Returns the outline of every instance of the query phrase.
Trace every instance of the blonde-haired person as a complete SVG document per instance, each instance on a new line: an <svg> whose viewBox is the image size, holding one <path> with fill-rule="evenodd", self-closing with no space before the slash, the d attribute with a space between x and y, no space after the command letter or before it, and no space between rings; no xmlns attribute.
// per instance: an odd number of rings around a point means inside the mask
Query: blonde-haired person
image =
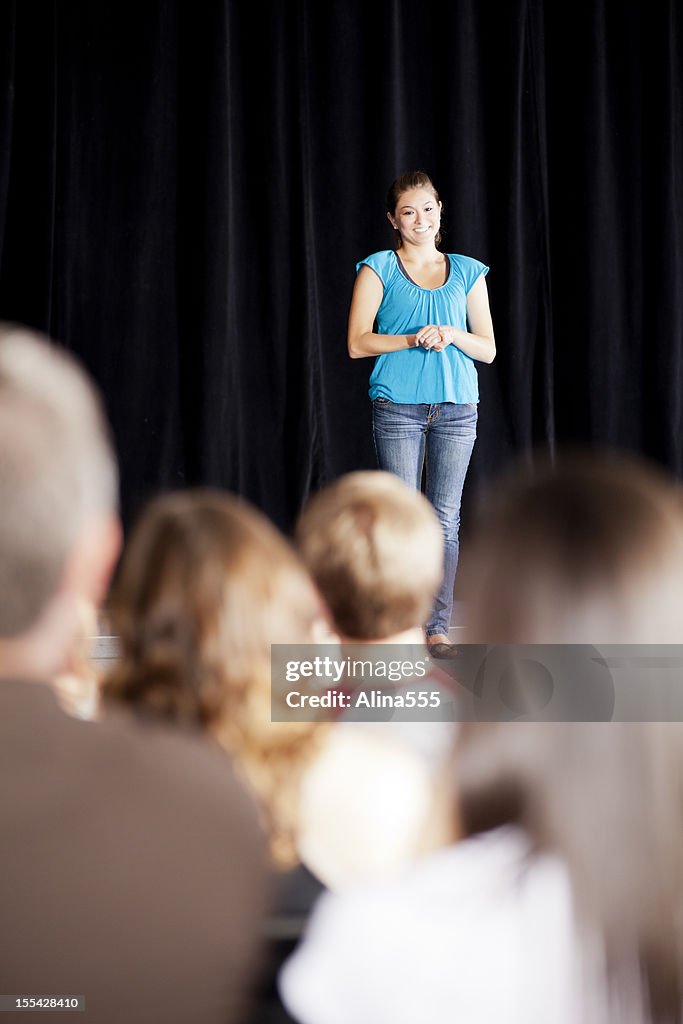
<svg viewBox="0 0 683 1024"><path fill-rule="evenodd" d="M368 712L366 721L358 722L358 712L344 712L305 777L299 845L307 862L332 889L402 869L426 844L437 840L431 831L436 777L454 736L453 695L444 685L449 679L431 669L424 678L406 677L392 684L393 691L439 695L440 706L437 712L394 712L389 721L378 721L377 712ZM329 609L342 645L341 655L361 660L373 654L363 645L379 645L377 655L387 661L428 663L422 627L441 583L443 567L443 535L436 513L425 497L391 473L373 471L347 474L313 496L298 520L295 537L302 557ZM351 693L359 680L349 680L346 685Z"/></svg>
<svg viewBox="0 0 683 1024"><path fill-rule="evenodd" d="M431 608L441 581L443 566L443 539L438 520L428 501L392 474L378 471L348 473L312 497L300 516L296 528L296 542L303 558L326 601L340 636L348 642L393 642L422 643L421 625Z"/></svg>
<svg viewBox="0 0 683 1024"><path fill-rule="evenodd" d="M108 706L124 705L142 717L208 733L230 752L259 804L276 866L286 868L295 865L299 782L303 770L319 742L319 726L314 722L275 723L271 721L271 643L313 643L326 622L322 602L294 551L267 519L246 502L228 494L207 489L170 494L154 499L143 512L128 541L109 605L113 628L120 641L120 658L103 687Z"/></svg>
<svg viewBox="0 0 683 1024"><path fill-rule="evenodd" d="M670 1024L683 1016L683 727L680 722L464 722L457 739L453 831L460 841L426 860L398 881L321 902L306 940L283 974L285 1001L301 1024L337 1024L352 1015L355 1022L455 1020L569 1024ZM518 472L490 497L469 556L466 593L470 638L489 643L562 643L681 642L683 594L683 517L679 494L664 476L631 461L593 458Z"/></svg>

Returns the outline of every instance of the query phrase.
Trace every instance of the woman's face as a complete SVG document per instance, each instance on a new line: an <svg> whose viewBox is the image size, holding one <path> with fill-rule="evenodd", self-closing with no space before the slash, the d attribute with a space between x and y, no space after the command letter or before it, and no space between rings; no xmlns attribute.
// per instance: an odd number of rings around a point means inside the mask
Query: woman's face
<svg viewBox="0 0 683 1024"><path fill-rule="evenodd" d="M436 200L432 192L426 189L419 188L403 192L400 197L393 215L389 212L388 217L393 227L399 230L402 240L416 245L435 244L435 239L440 227L441 203Z"/></svg>

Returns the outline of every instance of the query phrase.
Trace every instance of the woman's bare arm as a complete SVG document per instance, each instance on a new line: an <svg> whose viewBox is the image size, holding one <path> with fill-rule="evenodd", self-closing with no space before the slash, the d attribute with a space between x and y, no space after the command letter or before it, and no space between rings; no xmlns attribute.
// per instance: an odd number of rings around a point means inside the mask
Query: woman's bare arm
<svg viewBox="0 0 683 1024"><path fill-rule="evenodd" d="M363 265L358 273L354 289L349 316L347 341L350 358L362 358L416 347L415 335L382 335L373 333L374 322L383 296L383 285L377 274L368 265Z"/></svg>

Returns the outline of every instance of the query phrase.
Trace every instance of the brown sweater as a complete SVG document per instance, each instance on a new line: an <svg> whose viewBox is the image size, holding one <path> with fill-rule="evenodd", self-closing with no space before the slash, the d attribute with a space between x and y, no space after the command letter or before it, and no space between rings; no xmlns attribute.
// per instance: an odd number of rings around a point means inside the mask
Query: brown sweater
<svg viewBox="0 0 683 1024"><path fill-rule="evenodd" d="M88 1024L211 1024L229 1024L239 1017L261 926L264 860L253 808L236 782L226 757L204 740L120 719L95 724L76 721L62 712L49 686L0 680L0 995L85 995L86 1011L61 1013L60 1018ZM2 1023L27 1019L27 1014L2 1013Z"/></svg>

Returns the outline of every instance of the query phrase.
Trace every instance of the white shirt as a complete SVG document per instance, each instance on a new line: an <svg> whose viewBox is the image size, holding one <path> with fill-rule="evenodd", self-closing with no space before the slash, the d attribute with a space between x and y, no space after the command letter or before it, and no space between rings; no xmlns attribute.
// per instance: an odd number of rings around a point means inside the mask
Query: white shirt
<svg viewBox="0 0 683 1024"><path fill-rule="evenodd" d="M282 997L291 1014L303 1024L428 1024L463 1022L470 1024L576 1024L587 1020L587 1006L580 1001L581 988L573 910L568 875L560 860L547 856L528 859L528 842L518 830L504 829L462 842L427 858L394 880L322 897L301 946L284 967L280 981Z"/></svg>

